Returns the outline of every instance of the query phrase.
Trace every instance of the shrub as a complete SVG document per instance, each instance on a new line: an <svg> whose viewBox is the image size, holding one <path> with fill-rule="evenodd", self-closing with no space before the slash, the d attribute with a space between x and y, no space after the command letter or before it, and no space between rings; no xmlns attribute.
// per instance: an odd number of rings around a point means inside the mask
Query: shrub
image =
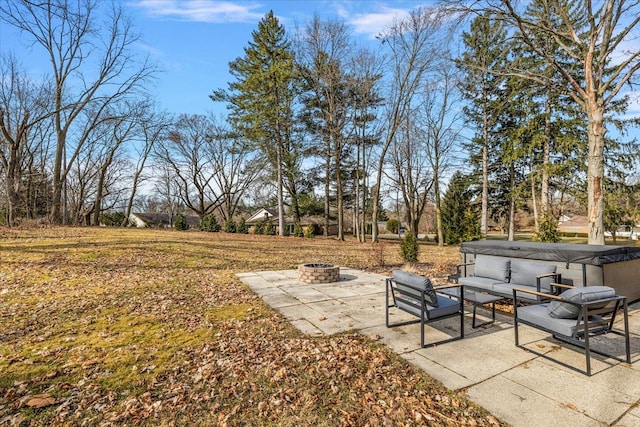
<svg viewBox="0 0 640 427"><path fill-rule="evenodd" d="M125 214L122 212L108 212L100 215L99 219L100 223L106 226L121 226L125 219Z"/></svg>
<svg viewBox="0 0 640 427"><path fill-rule="evenodd" d="M239 222L236 229L236 232L240 234L248 234L249 228L244 218L242 217Z"/></svg>
<svg viewBox="0 0 640 427"><path fill-rule="evenodd" d="M304 233L304 237L307 238L314 238L316 233L315 232L315 224L309 224L306 229Z"/></svg>
<svg viewBox="0 0 640 427"><path fill-rule="evenodd" d="M375 265L379 267L385 267L385 251L386 245L382 242L372 242L370 248L371 257Z"/></svg>
<svg viewBox="0 0 640 427"><path fill-rule="evenodd" d="M237 229L237 227L235 221L232 220L234 219L227 219L224 224L224 231L228 233L236 233Z"/></svg>
<svg viewBox="0 0 640 427"><path fill-rule="evenodd" d="M272 220L268 220L264 227L264 234L267 235L275 235L276 233L276 229L275 225Z"/></svg>
<svg viewBox="0 0 640 427"><path fill-rule="evenodd" d="M181 214L178 214L175 220L174 224L174 228L179 231L184 231L188 229L189 227L187 223L185 215Z"/></svg>
<svg viewBox="0 0 640 427"><path fill-rule="evenodd" d="M219 232L221 228L216 218L212 213L203 217L200 222L198 227L200 231L213 232Z"/></svg>
<svg viewBox="0 0 640 427"><path fill-rule="evenodd" d="M550 216L546 216L539 224L539 229L534 235L534 241L544 242L555 243L560 241L560 237L559 233L557 229L557 222Z"/></svg>
<svg viewBox="0 0 640 427"><path fill-rule="evenodd" d="M304 237L304 234L302 226L300 223L301 222L296 222L294 228L294 230L293 235L296 237Z"/></svg>
<svg viewBox="0 0 640 427"><path fill-rule="evenodd" d="M253 234L259 235L264 234L264 231L265 225L264 221L261 221L256 223L253 230Z"/></svg>
<svg viewBox="0 0 640 427"><path fill-rule="evenodd" d="M413 263L417 262L418 259L419 247L415 234L411 232L407 232L404 237L402 241L401 248L401 256L406 262Z"/></svg>
<svg viewBox="0 0 640 427"><path fill-rule="evenodd" d="M393 234L397 234L398 233L400 224L398 220L394 219L391 219L387 221L386 226L386 230Z"/></svg>

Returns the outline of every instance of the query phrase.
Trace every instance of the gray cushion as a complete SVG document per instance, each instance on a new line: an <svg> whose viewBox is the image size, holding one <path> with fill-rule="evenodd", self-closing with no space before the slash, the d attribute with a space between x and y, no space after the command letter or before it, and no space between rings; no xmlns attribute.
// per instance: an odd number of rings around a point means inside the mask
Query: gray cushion
<svg viewBox="0 0 640 427"><path fill-rule="evenodd" d="M392 271L393 280L398 284L404 284L416 287L425 291L425 299L428 305L433 307L437 307L439 303L438 298L433 288L433 286L430 280L423 276L399 270Z"/></svg>
<svg viewBox="0 0 640 427"><path fill-rule="evenodd" d="M492 291L495 284L504 283L494 279L482 277L468 276L470 277L461 277L458 279L458 283L464 285L466 290L467 287L481 290L486 291Z"/></svg>
<svg viewBox="0 0 640 427"><path fill-rule="evenodd" d="M536 287L527 286L523 286L512 284L494 284L492 293L511 299L513 298L513 288L516 287L532 291L536 291ZM522 292L517 291L516 296L517 299L526 302L537 302L538 300L537 296L533 294Z"/></svg>
<svg viewBox="0 0 640 427"><path fill-rule="evenodd" d="M493 279L504 282L508 282L509 280L510 260L505 258L482 255L477 255L475 259L474 276Z"/></svg>
<svg viewBox="0 0 640 427"><path fill-rule="evenodd" d="M616 296L613 288L605 286L588 286L586 287L576 287L563 292L560 296L564 301L569 301L577 303L585 303ZM548 312L551 317L562 319L576 319L581 309L577 306L560 301L554 300L548 305ZM607 303L604 303L591 307L595 309L604 307Z"/></svg>
<svg viewBox="0 0 640 427"><path fill-rule="evenodd" d="M556 272L556 265L524 261L513 259L511 262L511 268L510 283L517 285L530 286L535 288L537 286L536 279L537 276ZM541 279L541 289L550 289L550 285L553 281L553 277L550 277Z"/></svg>
<svg viewBox="0 0 640 427"><path fill-rule="evenodd" d="M582 332L582 323L578 324L575 319L553 318L548 313L550 304L535 304L517 308L518 319L532 323L534 325L540 326L557 334L570 337ZM590 316L590 322L597 322L602 320L599 316ZM601 325L593 330L603 329Z"/></svg>

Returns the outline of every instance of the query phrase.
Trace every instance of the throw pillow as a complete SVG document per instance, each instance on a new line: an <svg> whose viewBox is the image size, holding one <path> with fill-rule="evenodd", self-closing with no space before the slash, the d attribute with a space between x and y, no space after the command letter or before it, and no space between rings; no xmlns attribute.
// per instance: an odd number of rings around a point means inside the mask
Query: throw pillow
<svg viewBox="0 0 640 427"><path fill-rule="evenodd" d="M615 296L615 290L607 286L588 286L573 288L563 292L560 296L564 301L569 301L577 303L585 303ZM548 312L551 317L567 319L576 319L580 310L578 306L557 300L553 300L548 307ZM592 307L599 308L605 307L606 303Z"/></svg>

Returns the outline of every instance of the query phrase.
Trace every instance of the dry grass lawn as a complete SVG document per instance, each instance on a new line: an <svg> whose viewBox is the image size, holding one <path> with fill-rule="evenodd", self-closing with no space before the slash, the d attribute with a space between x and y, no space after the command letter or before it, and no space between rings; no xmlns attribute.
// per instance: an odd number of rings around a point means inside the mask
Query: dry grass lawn
<svg viewBox="0 0 640 427"><path fill-rule="evenodd" d="M287 426L493 425L500 424L490 414L409 365L380 343L354 333L321 338L302 335L235 278L237 272L294 268L302 262L323 261L356 268L387 272L401 265L397 242L377 245L321 239L305 239L211 233L124 229L72 228L45 228L41 229L0 229L0 425L260 425ZM433 276L447 276L458 259L458 248L421 247L419 268Z"/></svg>

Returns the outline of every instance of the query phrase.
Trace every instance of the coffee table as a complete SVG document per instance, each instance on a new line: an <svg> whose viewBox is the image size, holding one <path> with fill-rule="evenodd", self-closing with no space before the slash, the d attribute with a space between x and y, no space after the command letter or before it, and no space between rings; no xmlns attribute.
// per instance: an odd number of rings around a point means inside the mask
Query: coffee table
<svg viewBox="0 0 640 427"><path fill-rule="evenodd" d="M505 300L506 298L481 292L472 290L465 287L463 299L467 302L472 303L473 307L472 328L476 328L490 324L495 323L495 303ZM492 320L480 324L476 324L476 312L478 306L482 306L487 304L491 304ZM438 291L440 293L457 297L459 297L459 286Z"/></svg>

